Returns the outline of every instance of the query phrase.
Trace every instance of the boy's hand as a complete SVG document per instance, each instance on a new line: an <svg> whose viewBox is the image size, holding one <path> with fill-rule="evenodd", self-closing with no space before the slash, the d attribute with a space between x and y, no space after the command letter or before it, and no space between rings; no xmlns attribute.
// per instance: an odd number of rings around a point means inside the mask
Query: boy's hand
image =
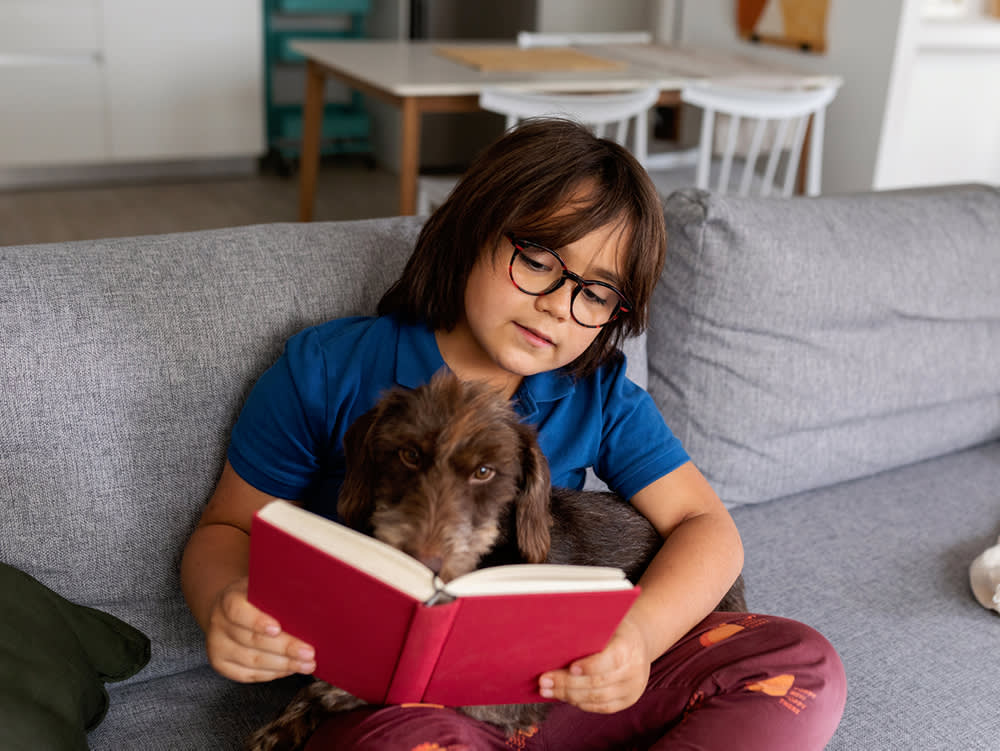
<svg viewBox="0 0 1000 751"><path fill-rule="evenodd" d="M626 616L603 651L576 661L565 670L551 671L540 676L539 682L540 692L543 697L560 699L585 711L603 713L613 713L629 707L639 699L646 688L650 671L650 660L639 628Z"/></svg>
<svg viewBox="0 0 1000 751"><path fill-rule="evenodd" d="M269 681L296 673L310 674L315 670L314 649L300 640L281 632L278 622L252 605L247 598L247 578L243 577L221 591L213 604L206 636L206 647L211 665L220 674L233 680L246 683Z"/></svg>

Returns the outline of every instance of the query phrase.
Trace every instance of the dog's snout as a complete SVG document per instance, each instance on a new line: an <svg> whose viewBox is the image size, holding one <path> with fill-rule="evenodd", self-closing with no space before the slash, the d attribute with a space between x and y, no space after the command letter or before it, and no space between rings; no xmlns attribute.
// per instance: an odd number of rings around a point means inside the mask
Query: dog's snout
<svg viewBox="0 0 1000 751"><path fill-rule="evenodd" d="M443 566L443 557L440 555L433 555L429 556L419 556L418 559L436 574L440 574Z"/></svg>

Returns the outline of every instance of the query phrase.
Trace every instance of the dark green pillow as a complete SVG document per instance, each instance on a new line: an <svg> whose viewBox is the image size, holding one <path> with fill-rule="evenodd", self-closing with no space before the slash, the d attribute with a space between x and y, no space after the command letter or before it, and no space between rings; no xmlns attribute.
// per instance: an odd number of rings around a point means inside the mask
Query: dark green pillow
<svg viewBox="0 0 1000 751"><path fill-rule="evenodd" d="M4 749L12 751L44 749L87 749L86 733L102 720L110 701L103 682L123 680L138 672L150 659L150 641L144 634L116 617L98 610L71 603L23 572L5 564L0 564L0 725Z"/></svg>

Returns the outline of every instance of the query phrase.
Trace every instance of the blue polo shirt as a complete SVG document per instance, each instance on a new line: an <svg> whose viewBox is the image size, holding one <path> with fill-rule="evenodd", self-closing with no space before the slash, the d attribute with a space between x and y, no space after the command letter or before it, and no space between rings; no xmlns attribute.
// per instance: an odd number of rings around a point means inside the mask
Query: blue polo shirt
<svg viewBox="0 0 1000 751"><path fill-rule="evenodd" d="M402 324L393 317L358 317L338 319L307 329L290 338L281 357L256 383L234 427L227 457L238 475L257 489L276 497L302 501L313 511L336 519L336 501L345 472L342 437L353 421L369 410L385 390L397 386L413 388L425 383L445 365L432 331L423 325ZM626 378L623 361L603 367L592 376L579 380L557 370L526 377L512 399L519 416L538 429L539 444L549 463L553 485L582 488L588 466L618 494L627 498L687 461L689 456L671 432L648 394Z"/></svg>

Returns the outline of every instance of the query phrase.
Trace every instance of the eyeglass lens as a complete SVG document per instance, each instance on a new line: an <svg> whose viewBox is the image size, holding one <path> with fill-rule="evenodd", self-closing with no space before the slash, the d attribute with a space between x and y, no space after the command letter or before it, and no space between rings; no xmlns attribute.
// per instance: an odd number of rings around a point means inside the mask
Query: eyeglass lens
<svg viewBox="0 0 1000 751"><path fill-rule="evenodd" d="M543 247L517 243L511 265L511 279L517 287L528 294L543 295L556 290L567 277L561 259L552 251ZM571 314L581 325L594 327L602 326L612 320L619 308L622 299L614 289L597 282L589 282L573 277L572 282L580 286L572 295Z"/></svg>

